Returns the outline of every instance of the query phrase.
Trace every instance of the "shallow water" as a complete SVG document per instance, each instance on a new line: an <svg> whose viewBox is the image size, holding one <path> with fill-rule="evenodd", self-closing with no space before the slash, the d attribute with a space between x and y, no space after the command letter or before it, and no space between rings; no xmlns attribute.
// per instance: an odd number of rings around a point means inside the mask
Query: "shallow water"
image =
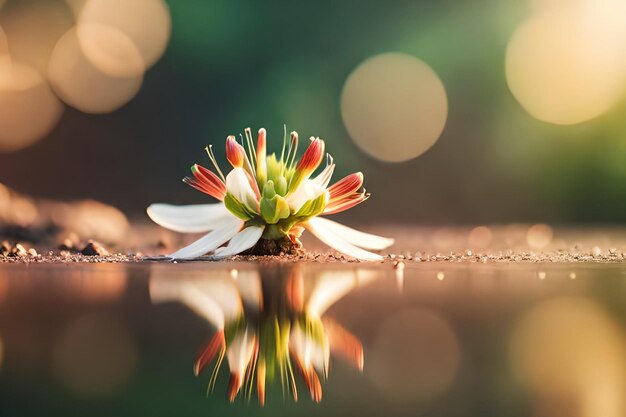
<svg viewBox="0 0 626 417"><path fill-rule="evenodd" d="M626 269L616 265L565 265L413 264L400 271L388 265L349 264L313 265L284 264L279 266L227 263L192 263L184 264L0 265L0 416L114 416L296 415L447 416L626 416L623 393L626 388L626 303ZM229 361L248 363L246 349L234 350L245 333L247 346L256 339L259 347L251 384L245 384L232 405L228 399ZM215 359L196 378L192 367L217 330L225 326L227 351L212 392L207 394ZM258 405L257 383L259 366L263 359L266 365L266 408ZM310 380L317 404L298 369L298 358ZM269 381L271 363L275 364L274 382ZM298 399L294 401L291 381L295 381Z"/></svg>

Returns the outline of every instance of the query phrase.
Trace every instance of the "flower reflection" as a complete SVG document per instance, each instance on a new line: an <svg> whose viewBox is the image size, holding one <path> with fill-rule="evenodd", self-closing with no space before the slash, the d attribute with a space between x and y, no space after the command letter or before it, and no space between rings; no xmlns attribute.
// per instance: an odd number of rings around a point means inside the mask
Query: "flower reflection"
<svg viewBox="0 0 626 417"><path fill-rule="evenodd" d="M313 400L318 403L322 398L322 379L327 379L331 354L352 363L360 371L363 367L363 348L359 339L335 321L325 316L326 311L349 292L373 279L374 273L357 269L351 270L323 271L308 277L300 267L289 270L245 270L221 271L191 270L182 278L173 279L166 265L157 265L151 272L150 293L153 303L174 301L183 303L214 326L216 331L195 362L194 373L198 376L211 362L216 361L209 382L209 391L214 388L224 357L231 373L227 391L229 399L232 403L239 393L250 399L255 386L260 404L265 404L266 386L279 379L284 392L298 399L296 372L301 375Z"/></svg>

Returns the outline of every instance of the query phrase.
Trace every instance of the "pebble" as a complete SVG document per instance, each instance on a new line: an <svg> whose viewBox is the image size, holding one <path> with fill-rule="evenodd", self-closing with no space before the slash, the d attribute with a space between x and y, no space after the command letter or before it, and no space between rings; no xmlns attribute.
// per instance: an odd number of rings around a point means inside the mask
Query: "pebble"
<svg viewBox="0 0 626 417"><path fill-rule="evenodd" d="M95 241L90 240L85 247L81 250L81 254L88 256L108 256L109 252L99 243Z"/></svg>
<svg viewBox="0 0 626 417"><path fill-rule="evenodd" d="M28 251L26 250L22 244L18 243L11 249L11 254L14 256L20 257L24 257L28 255Z"/></svg>
<svg viewBox="0 0 626 417"><path fill-rule="evenodd" d="M11 246L8 241L3 241L0 245L0 255L7 255L11 250Z"/></svg>
<svg viewBox="0 0 626 417"><path fill-rule="evenodd" d="M61 244L59 245L59 249L62 251L67 251L71 252L73 251L77 251L77 249L73 241L69 238L65 238Z"/></svg>

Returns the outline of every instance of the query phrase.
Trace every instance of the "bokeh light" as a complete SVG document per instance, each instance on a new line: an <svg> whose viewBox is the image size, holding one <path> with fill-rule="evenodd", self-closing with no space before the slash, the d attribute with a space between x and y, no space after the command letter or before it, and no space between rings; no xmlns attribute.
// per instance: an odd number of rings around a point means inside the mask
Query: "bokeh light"
<svg viewBox="0 0 626 417"><path fill-rule="evenodd" d="M114 27L98 24L79 24L77 27L77 33L81 48L84 55L97 69L109 76L117 78L129 78L144 74L145 65L141 54L131 39L123 32L119 29Z"/></svg>
<svg viewBox="0 0 626 417"><path fill-rule="evenodd" d="M138 352L135 340L127 326L121 321L110 314L100 313L81 316L70 324L54 348L52 367L57 378L75 395L86 398L100 398L110 396L124 388L134 374L138 363Z"/></svg>
<svg viewBox="0 0 626 417"><path fill-rule="evenodd" d="M542 249L548 246L552 242L553 236L553 231L551 227L545 224L536 224L531 226L528 230L527 235L527 242L529 247L533 249Z"/></svg>
<svg viewBox="0 0 626 417"><path fill-rule="evenodd" d="M623 394L626 380L626 359L623 333L617 323L597 304L585 298L564 298L545 301L531 308L522 318L516 327L511 341L511 357L514 370L519 377L541 401L546 401L555 405L564 400L578 409L570 410L570 414L591 417L599 415L615 417L623 416L626 411Z"/></svg>
<svg viewBox="0 0 626 417"><path fill-rule="evenodd" d="M116 34L107 40L109 44L106 51L115 55L120 58L127 56L129 52L128 45L124 37L127 37L141 55L141 61L145 70L153 65L163 54L169 40L171 31L171 20L168 7L163 0L89 0L82 6L79 16L79 25L95 25L100 28L107 27L117 31L108 31L107 35ZM83 48L83 31L79 32ZM121 49L122 53L118 55L117 46ZM106 71L105 67L97 66L101 70ZM138 63L133 61L130 68ZM87 53L88 58L92 58L91 54ZM92 62L97 65L98 59Z"/></svg>
<svg viewBox="0 0 626 417"><path fill-rule="evenodd" d="M625 32L612 30L617 26L614 12L626 18L626 13L618 9L610 11L601 8L596 12L590 12L579 7L566 7L553 5L542 8L546 10L533 16L518 28L508 45L506 55L506 76L510 90L523 107L535 118L547 122L566 125L579 123L595 118L610 109L623 92L626 66L624 62ZM621 27L626 26L621 19Z"/></svg>
<svg viewBox="0 0 626 417"><path fill-rule="evenodd" d="M0 57L0 127L0 151L6 152L18 150L31 145L51 131L59 120L63 112L64 107L55 96L47 83L33 67L15 62L5 55Z"/></svg>
<svg viewBox="0 0 626 417"><path fill-rule="evenodd" d="M351 137L360 148L373 157L387 162L401 162L417 157L430 148L440 136L446 123L448 109L446 92L442 83L435 72L425 63L419 59L403 53L385 53L368 59L355 69L345 83L341 98L341 111L344 123Z"/></svg>
<svg viewBox="0 0 626 417"><path fill-rule="evenodd" d="M129 223L127 218L118 208L92 200L86 200L68 204L59 204L52 208L52 220L63 229L72 231L82 238L90 238L109 243L114 243L122 241L129 229Z"/></svg>
<svg viewBox="0 0 626 417"><path fill-rule="evenodd" d="M49 60L57 40L74 25L74 19L71 10L63 0L9 0L0 11L0 24L6 33L11 57L14 61L34 67L40 74L45 74Z"/></svg>
<svg viewBox="0 0 626 417"><path fill-rule="evenodd" d="M477 226L470 231L468 238L468 243L470 248L475 249L485 249L489 247L493 239L493 234L490 228L483 226Z"/></svg>
<svg viewBox="0 0 626 417"><path fill-rule="evenodd" d="M9 55L9 51L8 40L5 32L3 28L1 26L0 29L0 57L4 57ZM1 3L0 2L0 7L2 7Z"/></svg>
<svg viewBox="0 0 626 417"><path fill-rule="evenodd" d="M121 107L134 97L142 84L143 74L128 78L113 77L103 72L86 58L80 46L76 28L72 28L61 37L54 50L48 68L48 76L53 89L64 102L86 113L105 113L113 111Z"/></svg>
<svg viewBox="0 0 626 417"><path fill-rule="evenodd" d="M417 401L435 397L450 387L456 375L460 360L460 350L457 338L449 323L435 312L424 309L413 309L400 312L390 317L383 323L373 344L367 351L367 366L365 371L377 387L392 399L403 401Z"/></svg>
<svg viewBox="0 0 626 417"><path fill-rule="evenodd" d="M107 113L118 109L133 98L142 84L144 71L155 63L163 54L171 35L171 20L168 7L163 0L137 0L130 2L122 0L33 0L27 1L10 0L1 3L0 18L0 115L0 152L15 151L28 146L47 135L59 120L63 107L56 96L69 105L87 113Z"/></svg>
<svg viewBox="0 0 626 417"><path fill-rule="evenodd" d="M78 18L87 0L65 0L66 4L70 7L76 19L77 18Z"/></svg>

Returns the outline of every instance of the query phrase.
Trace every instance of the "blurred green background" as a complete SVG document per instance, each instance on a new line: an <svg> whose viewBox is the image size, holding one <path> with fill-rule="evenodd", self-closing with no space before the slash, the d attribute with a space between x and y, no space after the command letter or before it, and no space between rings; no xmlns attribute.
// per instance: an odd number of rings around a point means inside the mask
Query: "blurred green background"
<svg viewBox="0 0 626 417"><path fill-rule="evenodd" d="M0 182L29 195L59 199L93 198L112 204L141 219L144 208L152 202L190 203L207 201L204 196L180 182L194 162L209 165L203 147L214 143L218 157L224 162L222 147L227 134L242 132L245 127L267 127L270 148L280 149L284 124L304 138L313 135L324 138L337 163L336 178L360 169L365 175L365 185L373 198L346 216L362 222L465 223L533 222L578 223L623 223L626 219L626 107L623 98L596 118L572 125L556 125L535 119L511 94L505 73L505 53L510 37L534 10L528 1L503 2L495 0L451 1L322 1L316 2L168 0L172 29L167 50L158 63L147 71L140 91L128 104L109 114L92 115L68 107L56 127L36 144L14 152L0 153ZM353 143L341 117L340 98L346 79L363 61L378 54L395 51L409 54L428 64L439 77L447 93L448 117L441 137L426 153L405 163L386 163L369 156ZM8 0L3 9L15 3Z"/></svg>

